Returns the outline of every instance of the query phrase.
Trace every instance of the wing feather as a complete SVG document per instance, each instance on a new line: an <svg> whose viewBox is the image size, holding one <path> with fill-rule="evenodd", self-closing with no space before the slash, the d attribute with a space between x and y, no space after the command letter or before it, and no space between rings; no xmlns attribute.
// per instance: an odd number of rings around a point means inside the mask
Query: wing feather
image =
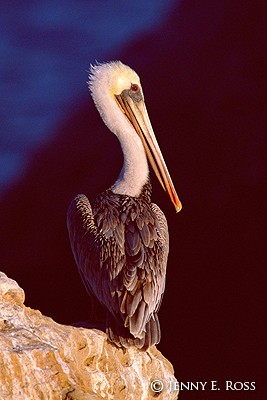
<svg viewBox="0 0 267 400"><path fill-rule="evenodd" d="M115 194L108 191L98 197L92 207L86 196L80 195L73 200L68 211L68 227L71 245L76 263L86 287L114 317L116 321L120 321L123 326L129 328L130 333L142 343L146 333L146 326L150 331L149 336L159 338L160 332L151 331L159 328L158 320L155 314L158 310L165 287L165 276L169 244L167 223L164 214L155 204L149 203L145 208L137 199ZM155 321L147 326L151 318Z"/></svg>

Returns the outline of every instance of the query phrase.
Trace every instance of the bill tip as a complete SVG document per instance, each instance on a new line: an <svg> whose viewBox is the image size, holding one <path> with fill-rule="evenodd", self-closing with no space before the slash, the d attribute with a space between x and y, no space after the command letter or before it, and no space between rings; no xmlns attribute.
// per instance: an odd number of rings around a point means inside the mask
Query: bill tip
<svg viewBox="0 0 267 400"><path fill-rule="evenodd" d="M176 203L175 206L176 213L180 212L182 208L182 204L180 201L177 205Z"/></svg>

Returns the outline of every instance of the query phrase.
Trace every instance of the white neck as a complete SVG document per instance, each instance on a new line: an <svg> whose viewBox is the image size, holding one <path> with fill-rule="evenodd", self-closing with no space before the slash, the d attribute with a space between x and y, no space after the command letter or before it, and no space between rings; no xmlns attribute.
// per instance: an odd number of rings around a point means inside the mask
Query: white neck
<svg viewBox="0 0 267 400"><path fill-rule="evenodd" d="M143 145L141 140L136 133L133 128L131 133L130 128L128 133L119 138L124 157L124 162L123 167L117 180L111 188L114 193L128 195L134 197L138 197L141 193L143 186L147 182L149 173L147 158L145 152Z"/></svg>
<svg viewBox="0 0 267 400"><path fill-rule="evenodd" d="M108 74L106 75L101 73L102 69L100 69L91 79L90 86L95 104L104 122L107 126L118 138L120 142L124 157L124 163L120 174L117 180L111 188L115 193L128 195L134 197L138 197L141 193L143 186L148 180L149 173L147 160L144 148L141 140L131 124L121 110L115 100L108 90L104 90L103 87L108 87ZM105 70L109 71L109 66Z"/></svg>

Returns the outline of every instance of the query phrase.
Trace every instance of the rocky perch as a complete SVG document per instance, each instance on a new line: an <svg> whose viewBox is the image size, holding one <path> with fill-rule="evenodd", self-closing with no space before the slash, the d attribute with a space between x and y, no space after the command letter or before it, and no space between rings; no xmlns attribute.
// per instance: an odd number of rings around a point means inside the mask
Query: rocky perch
<svg viewBox="0 0 267 400"><path fill-rule="evenodd" d="M94 329L88 329L62 325L23 304L25 297L24 292L14 280L8 278L4 273L0 272L0 399L17 400L26 400L30 399L43 400L95 400L99 399L130 400L162 399L166 400L178 398L178 392L169 392L170 382L176 381L172 366L154 346L146 352L131 348L127 350L118 349L107 341L104 333ZM164 382L162 392L160 382L155 382L154 392L151 388L151 383L157 380Z"/></svg>

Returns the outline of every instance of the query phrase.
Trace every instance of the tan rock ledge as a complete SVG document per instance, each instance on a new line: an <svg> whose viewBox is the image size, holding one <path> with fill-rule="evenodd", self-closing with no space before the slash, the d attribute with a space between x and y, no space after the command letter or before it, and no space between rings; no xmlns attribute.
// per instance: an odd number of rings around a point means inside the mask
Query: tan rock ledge
<svg viewBox="0 0 267 400"><path fill-rule="evenodd" d="M24 305L24 292L14 280L8 278L4 273L0 272L0 399L13 400L55 400L95 400L99 399L116 400L177 399L178 392L170 392L170 382L176 382L172 366L154 346L146 352L142 352L134 348L127 350L118 349L107 341L104 333L98 330L72 327L58 324L51 319ZM158 393L151 390L151 383L155 380L163 381L163 391Z"/></svg>

